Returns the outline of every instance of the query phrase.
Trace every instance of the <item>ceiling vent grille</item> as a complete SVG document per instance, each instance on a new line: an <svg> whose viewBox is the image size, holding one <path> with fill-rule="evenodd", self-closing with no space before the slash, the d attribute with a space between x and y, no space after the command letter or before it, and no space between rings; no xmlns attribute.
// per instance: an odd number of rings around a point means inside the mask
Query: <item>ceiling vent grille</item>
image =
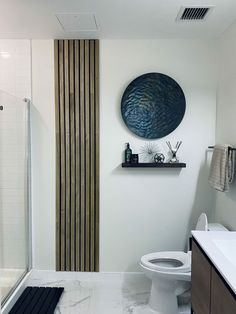
<svg viewBox="0 0 236 314"><path fill-rule="evenodd" d="M93 13L58 13L57 12L56 17L64 31L69 32L92 31L97 31L99 30L95 14Z"/></svg>
<svg viewBox="0 0 236 314"><path fill-rule="evenodd" d="M212 11L213 7L208 6L206 7L182 7L177 17L177 20L182 21L201 21L206 20L207 17L211 11Z"/></svg>

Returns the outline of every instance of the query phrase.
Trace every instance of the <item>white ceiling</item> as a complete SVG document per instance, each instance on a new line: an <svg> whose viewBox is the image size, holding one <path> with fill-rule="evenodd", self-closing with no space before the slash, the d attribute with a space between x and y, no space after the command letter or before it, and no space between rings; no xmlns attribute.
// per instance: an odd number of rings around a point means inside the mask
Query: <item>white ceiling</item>
<svg viewBox="0 0 236 314"><path fill-rule="evenodd" d="M127 0L0 0L0 38L214 38L220 36L225 30L236 18L236 0ZM97 23L99 27L99 31L77 31L69 32L64 30L55 15L62 13L90 13L95 14ZM206 21L202 22L176 22L176 18L181 6L190 6L193 5L215 5L215 8Z"/></svg>

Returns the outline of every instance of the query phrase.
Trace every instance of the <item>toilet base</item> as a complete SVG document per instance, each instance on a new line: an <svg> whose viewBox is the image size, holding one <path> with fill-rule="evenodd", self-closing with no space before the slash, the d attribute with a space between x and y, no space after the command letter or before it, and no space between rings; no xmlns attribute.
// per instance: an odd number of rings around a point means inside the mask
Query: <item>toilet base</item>
<svg viewBox="0 0 236 314"><path fill-rule="evenodd" d="M178 301L178 296L182 296L184 293L190 289L191 272L164 272L156 271L153 269L148 268L140 264L143 271L146 275L152 282L151 292L149 300L149 307L157 314L179 314Z"/></svg>
<svg viewBox="0 0 236 314"><path fill-rule="evenodd" d="M152 310L159 314L177 314L178 312L178 306L177 297L175 293L176 289L174 282L173 282L166 280L160 280L160 278L157 282L157 280L153 280L152 282L151 295L150 293L149 306L150 306Z"/></svg>
<svg viewBox="0 0 236 314"><path fill-rule="evenodd" d="M147 304L145 305L141 305L136 307L132 309L132 313L135 314L160 314L160 313L150 308L151 307ZM175 314L191 314L191 309L190 305L184 305L186 306L181 305L180 307L179 305L178 312Z"/></svg>

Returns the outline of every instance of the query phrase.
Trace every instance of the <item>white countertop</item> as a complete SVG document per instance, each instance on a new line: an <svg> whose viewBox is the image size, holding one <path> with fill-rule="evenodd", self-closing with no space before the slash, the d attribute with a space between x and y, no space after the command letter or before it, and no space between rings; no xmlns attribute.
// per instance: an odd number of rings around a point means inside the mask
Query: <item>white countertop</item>
<svg viewBox="0 0 236 314"><path fill-rule="evenodd" d="M192 234L201 247L214 265L231 288L236 295L236 232L218 231L192 231Z"/></svg>

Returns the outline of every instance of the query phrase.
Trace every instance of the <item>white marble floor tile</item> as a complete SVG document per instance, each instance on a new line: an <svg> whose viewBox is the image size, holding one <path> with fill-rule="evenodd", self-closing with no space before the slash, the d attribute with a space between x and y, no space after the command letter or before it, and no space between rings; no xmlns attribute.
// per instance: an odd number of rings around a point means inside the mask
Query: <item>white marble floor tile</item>
<svg viewBox="0 0 236 314"><path fill-rule="evenodd" d="M54 314L155 314L148 305L149 293L150 293L151 283L144 275L140 274L135 275L131 274L117 275L116 273L113 278L111 274L107 275L98 273L96 276L76 276L81 280L55 280L55 276L53 277L48 276L47 279L41 279L37 276L30 279L29 285L36 286L63 287L65 288ZM190 306L183 306L179 313L180 314L190 314ZM61 277L65 279L66 275Z"/></svg>

